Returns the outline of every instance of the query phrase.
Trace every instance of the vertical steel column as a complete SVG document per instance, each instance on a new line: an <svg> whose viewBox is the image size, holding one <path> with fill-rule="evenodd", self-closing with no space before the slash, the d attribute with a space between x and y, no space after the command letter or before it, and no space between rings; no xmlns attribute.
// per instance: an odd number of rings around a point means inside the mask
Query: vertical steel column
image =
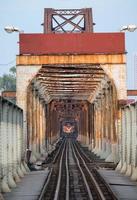
<svg viewBox="0 0 137 200"><path fill-rule="evenodd" d="M88 123L89 137L89 146L88 147L90 151L92 148L92 142L93 134L92 136L93 132L92 134L93 121L92 110L92 104L89 103L88 106Z"/></svg>
<svg viewBox="0 0 137 200"><path fill-rule="evenodd" d="M84 108L82 108L81 119L81 128L80 126L81 130L81 141L84 145L84 127L85 129L84 125L85 127L84 120Z"/></svg>
<svg viewBox="0 0 137 200"><path fill-rule="evenodd" d="M94 105L93 104L89 104L89 139L90 141L89 150L92 150L94 147L94 116L93 118L94 114L94 109L93 111Z"/></svg>
<svg viewBox="0 0 137 200"><path fill-rule="evenodd" d="M109 162L113 161L112 148L112 142L113 128L113 111L112 102L113 104L112 99L112 88L111 85L108 89L109 91L108 96L109 94L108 98L109 96L108 104L109 104L108 108L109 106L108 115L108 139L107 150L109 153L109 154L105 161Z"/></svg>
<svg viewBox="0 0 137 200"><path fill-rule="evenodd" d="M33 129L34 131L33 124L33 86L32 83L28 89L27 98L27 148L28 150L32 150L33 136Z"/></svg>
<svg viewBox="0 0 137 200"><path fill-rule="evenodd" d="M86 145L87 141L87 111L85 106L84 109L84 133L83 131L84 139L84 145Z"/></svg>
<svg viewBox="0 0 137 200"><path fill-rule="evenodd" d="M34 106L33 102L34 104L33 99L33 90L31 87L30 94L30 98L29 102L30 102L28 110L29 109L28 111L29 113L29 119L30 117L29 122L29 149L32 150L33 140L33 135L34 129L33 124L34 126L33 121L33 117L34 119L33 112L34 107L33 104Z"/></svg>
<svg viewBox="0 0 137 200"><path fill-rule="evenodd" d="M51 142L51 146L53 143L53 119L54 121L53 116L53 103L52 101L50 108L50 132Z"/></svg>
<svg viewBox="0 0 137 200"><path fill-rule="evenodd" d="M100 95L101 99L100 97L101 107L101 133L100 131L101 135L100 139L101 143L101 149L99 153L98 153L100 157L104 154L105 147L104 146L104 102L105 104L104 97L104 93L101 93L101 97Z"/></svg>
<svg viewBox="0 0 137 200"><path fill-rule="evenodd" d="M110 128L110 104L109 99L110 91L108 86L105 91L106 105L106 114L105 118L106 116L105 123L105 131L106 145L106 152L104 156L104 158L106 158L110 155L111 151L110 142L109 138Z"/></svg>
<svg viewBox="0 0 137 200"><path fill-rule="evenodd" d="M85 117L86 115L85 120L85 126L86 130L85 128L86 137L86 141L85 142L87 143L85 143L88 147L90 143L88 142L90 141L89 134L89 124L88 126L89 120L89 112L88 105L86 105L85 112Z"/></svg>
<svg viewBox="0 0 137 200"><path fill-rule="evenodd" d="M97 128L98 130L97 121L97 102L94 102L94 149L92 151L95 153L98 147L97 140Z"/></svg>
<svg viewBox="0 0 137 200"><path fill-rule="evenodd" d="M38 160L39 159L41 155L40 154L40 100L38 95L37 93L36 100L36 120L37 128L36 131L37 135L36 139L37 137L36 142L37 156Z"/></svg>
<svg viewBox="0 0 137 200"><path fill-rule="evenodd" d="M40 156L36 153L38 152L37 149L37 133L38 135L37 130L37 99L38 93L37 95L37 91L35 88L34 95L35 93L34 98L34 124L35 122L34 127L34 145L33 143L35 151L34 154L36 158L36 161L39 157Z"/></svg>
<svg viewBox="0 0 137 200"><path fill-rule="evenodd" d="M47 146L46 145L46 136L47 132L46 127L47 121L46 116L47 118L46 113L46 105L43 100L42 108L43 114L42 112L43 118L43 146L46 151Z"/></svg>
<svg viewBox="0 0 137 200"><path fill-rule="evenodd" d="M41 156L43 152L43 117L42 113L43 115L42 110L42 102L43 101L39 100L39 124L40 122L39 127L39 144L40 152Z"/></svg>
<svg viewBox="0 0 137 200"><path fill-rule="evenodd" d="M82 126L81 128L82 122L82 109L80 112L80 115L78 127L78 140L82 142Z"/></svg>
<svg viewBox="0 0 137 200"><path fill-rule="evenodd" d="M33 90L33 109L32 116L33 114L32 125L32 132L33 130L32 135L33 133L32 138L32 151L30 161L31 162L33 163L36 162L37 159L36 154L36 92L34 87Z"/></svg>
<svg viewBox="0 0 137 200"><path fill-rule="evenodd" d="M46 125L45 129L46 129L45 133L46 147L47 151L48 149L48 105L46 103L45 110L46 124L44 125Z"/></svg>
<svg viewBox="0 0 137 200"><path fill-rule="evenodd" d="M112 90L111 88L112 92L112 104L113 112L112 110L113 116L112 114L113 123L112 142L112 154L113 160L116 164L119 160L118 149L118 129L117 131L118 121L119 120L118 117L119 117L118 114L119 114L118 111L117 99L117 95L115 87L112 87L111 85Z"/></svg>
<svg viewBox="0 0 137 200"><path fill-rule="evenodd" d="M98 156L101 150L101 101L102 100L98 99L98 103L97 114L97 119L96 117L97 122L96 127L97 125L97 148L96 152L93 153L96 153Z"/></svg>
<svg viewBox="0 0 137 200"><path fill-rule="evenodd" d="M117 126L118 140L118 152L119 162L116 168L117 171L121 170L122 164L122 155L123 157L122 152L122 109L119 108L117 116Z"/></svg>
<svg viewBox="0 0 137 200"><path fill-rule="evenodd" d="M122 140L121 144L122 146L121 150L122 156L122 164L121 173L125 173L127 168L126 159L127 149L126 145L127 139L127 133L126 135L127 131L126 129L127 129L126 125L127 127L126 111L126 108L123 108L122 111L122 135L121 140Z"/></svg>
<svg viewBox="0 0 137 200"><path fill-rule="evenodd" d="M106 125L106 101L105 90L101 97L103 98L101 98L102 106L101 105L102 113L102 123L101 121L102 125L102 132L101 130L102 134L102 139L101 137L102 141L101 140L102 144L102 149L100 153L100 157L102 158L106 158L106 131L105 133Z"/></svg>
<svg viewBox="0 0 137 200"><path fill-rule="evenodd" d="M85 11L85 28L86 32L93 32L93 24L92 13L92 9L91 8L82 9Z"/></svg>
<svg viewBox="0 0 137 200"><path fill-rule="evenodd" d="M127 145L126 143L127 148L126 161L127 165L126 174L124 175L129 176L131 175L131 150L132 142L131 138L132 138L131 119L131 112L130 107L128 107L126 113L127 122L126 125L127 129L126 127L127 142L126 140Z"/></svg>
<svg viewBox="0 0 137 200"><path fill-rule="evenodd" d="M47 129L46 127L47 131L47 148L49 151L50 147L51 140L50 136L51 138L50 131L50 104L47 104Z"/></svg>
<svg viewBox="0 0 137 200"><path fill-rule="evenodd" d="M39 159L39 152L38 154L39 150L38 146L39 138L39 125L38 116L39 118L38 113L38 105L39 107L38 102L38 93L36 88L35 102L36 100L35 106L36 104L36 114L35 112L36 116L36 120L35 118L36 122L35 120L36 126L36 141L35 139L36 150L35 154L37 159Z"/></svg>

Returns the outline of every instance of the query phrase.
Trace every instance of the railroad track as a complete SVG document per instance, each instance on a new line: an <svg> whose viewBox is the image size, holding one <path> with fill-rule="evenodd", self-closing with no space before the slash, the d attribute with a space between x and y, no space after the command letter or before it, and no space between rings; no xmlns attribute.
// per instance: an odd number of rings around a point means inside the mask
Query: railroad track
<svg viewBox="0 0 137 200"><path fill-rule="evenodd" d="M81 168L82 169L88 183L89 189L92 195L92 199L90 196L90 199L105 200L117 200L117 198L103 178L99 173L97 170L96 166L97 166L95 162L94 165L90 165L86 162L92 162L86 155L85 153L81 151L75 143L73 143L73 148L75 149L75 153L77 158L79 161Z"/></svg>
<svg viewBox="0 0 137 200"><path fill-rule="evenodd" d="M109 186L98 172L96 168L96 163L93 163L92 162L80 148L78 144L74 141L71 139L66 139L61 145L52 163L52 166L46 182L43 188L41 195L40 194L39 200L114 200L118 199L116 197L111 190ZM90 163L92 163L93 164L91 166Z"/></svg>

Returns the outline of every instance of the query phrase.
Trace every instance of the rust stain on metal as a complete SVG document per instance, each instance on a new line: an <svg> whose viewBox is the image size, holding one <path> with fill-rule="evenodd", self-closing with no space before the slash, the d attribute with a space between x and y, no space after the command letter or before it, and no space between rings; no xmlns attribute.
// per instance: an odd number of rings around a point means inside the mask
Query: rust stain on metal
<svg viewBox="0 0 137 200"><path fill-rule="evenodd" d="M16 92L14 91L3 91L2 93L2 97L10 97L15 98L16 96Z"/></svg>
<svg viewBox="0 0 137 200"><path fill-rule="evenodd" d="M130 96L137 96L137 90L127 90L127 95Z"/></svg>
<svg viewBox="0 0 137 200"><path fill-rule="evenodd" d="M112 55L47 55L39 56L25 55L21 55L16 57L16 61L17 65L42 65L47 64L51 65L58 64L74 64L72 65L79 64L125 64L126 60L125 59L125 55L123 54L116 54Z"/></svg>
<svg viewBox="0 0 137 200"><path fill-rule="evenodd" d="M19 38L20 48L20 55L27 54L33 55L60 54L72 54L70 55L77 54L117 54L121 53L121 54L125 53L125 50L124 33L83 33L67 34L63 33L65 34L20 34L20 40Z"/></svg>

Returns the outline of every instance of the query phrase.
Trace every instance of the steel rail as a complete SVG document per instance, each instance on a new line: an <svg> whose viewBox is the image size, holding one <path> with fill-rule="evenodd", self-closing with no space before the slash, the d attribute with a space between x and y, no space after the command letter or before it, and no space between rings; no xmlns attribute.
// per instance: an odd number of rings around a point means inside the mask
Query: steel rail
<svg viewBox="0 0 137 200"><path fill-rule="evenodd" d="M48 177L46 179L43 187L39 197L38 200L43 200L43 199L45 192L46 189L50 181L52 174L53 170L53 166L48 174ZM55 156L53 161L51 162L54 163L55 163L58 156L63 145L63 142L62 142L56 154L56 156Z"/></svg>
<svg viewBox="0 0 137 200"><path fill-rule="evenodd" d="M66 200L69 200L69 183L70 185L69 180L69 173L68 160L68 148L69 148L67 143L66 156L66 160L65 164L66 170Z"/></svg>
<svg viewBox="0 0 137 200"><path fill-rule="evenodd" d="M82 162L83 163L85 168L86 168L87 171L90 176L90 177L94 184L101 198L101 200L106 200L106 199L98 184L96 180L95 179L87 166L87 165L82 157L78 151L78 150L75 144L73 144L75 148L75 150L80 158Z"/></svg>
<svg viewBox="0 0 137 200"><path fill-rule="evenodd" d="M87 181L81 166L80 167L80 163L76 155L73 145L71 143L71 149L72 147L73 154L77 163L79 169L82 175L84 182L85 185L87 190L88 194L90 200L93 200L93 196L92 195Z"/></svg>
<svg viewBox="0 0 137 200"><path fill-rule="evenodd" d="M38 200L43 200L43 199L47 185L48 185L52 174L53 169L52 167L45 182L44 187L43 187L39 197Z"/></svg>
<svg viewBox="0 0 137 200"><path fill-rule="evenodd" d="M92 162L96 167L98 167L95 161L93 159L91 162L91 160L86 154L82 148L80 148L78 143L74 144L78 147L76 148L79 149L79 150L84 156L86 160L90 163Z"/></svg>
<svg viewBox="0 0 137 200"><path fill-rule="evenodd" d="M56 160L59 155L61 149L64 143L62 142L54 158L52 162L53 164L57 161Z"/></svg>
<svg viewBox="0 0 137 200"><path fill-rule="evenodd" d="M77 145L77 149L79 149L79 150L84 156L88 161L89 162L91 162L95 165L94 172L99 176L103 183L107 188L107 189L112 195L114 199L117 199L116 195L114 193L111 189L110 185L108 184L97 170L98 166L95 161L96 160L91 161L91 160L86 154L82 148L81 149L78 143L75 143L76 147Z"/></svg>
<svg viewBox="0 0 137 200"><path fill-rule="evenodd" d="M62 169L63 159L64 153L66 148L66 144L65 143L64 146L61 156L59 167L59 173L58 177L57 184L54 197L54 200L58 200L60 188L61 182ZM66 141L64 142L66 143Z"/></svg>

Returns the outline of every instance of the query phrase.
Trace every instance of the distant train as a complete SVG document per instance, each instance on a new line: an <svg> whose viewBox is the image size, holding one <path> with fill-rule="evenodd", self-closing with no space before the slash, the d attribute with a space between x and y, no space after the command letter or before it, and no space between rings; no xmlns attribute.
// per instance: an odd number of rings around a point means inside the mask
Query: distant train
<svg viewBox="0 0 137 200"><path fill-rule="evenodd" d="M77 124L74 122L63 122L62 124L61 131L61 135L64 136L71 136L76 138L78 133L77 132Z"/></svg>
<svg viewBox="0 0 137 200"><path fill-rule="evenodd" d="M73 133L75 129L74 125L69 124L71 123L66 123L68 124L63 125L63 132L67 134Z"/></svg>

